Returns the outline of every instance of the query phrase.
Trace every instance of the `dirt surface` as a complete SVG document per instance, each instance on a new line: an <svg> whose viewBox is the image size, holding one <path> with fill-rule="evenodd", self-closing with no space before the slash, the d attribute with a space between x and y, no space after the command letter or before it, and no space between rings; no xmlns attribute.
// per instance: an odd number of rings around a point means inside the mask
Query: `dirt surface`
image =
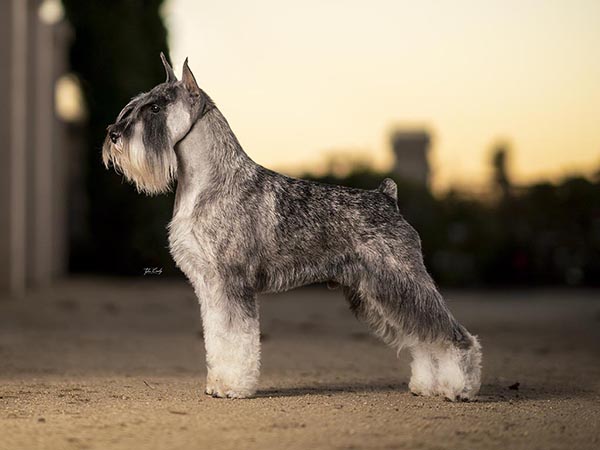
<svg viewBox="0 0 600 450"><path fill-rule="evenodd" d="M0 299L0 449L314 449L325 448L348 449L444 449L600 449L600 292L587 291L446 292L452 309L471 331L480 336L484 350L484 380L478 402L450 403L438 398L413 397L406 388L409 375L407 354L397 360L393 351L371 337L364 326L352 317L339 291L310 288L261 299L263 342L263 368L258 398L246 400L213 399L202 394L205 373L199 311L191 289L184 282L162 282L144 276L137 281L109 280L71 280L19 300Z"/></svg>

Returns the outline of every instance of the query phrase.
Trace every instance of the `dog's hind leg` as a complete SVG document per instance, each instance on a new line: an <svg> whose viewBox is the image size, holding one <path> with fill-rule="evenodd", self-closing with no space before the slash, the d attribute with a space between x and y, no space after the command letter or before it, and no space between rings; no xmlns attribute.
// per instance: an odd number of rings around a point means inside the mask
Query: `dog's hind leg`
<svg viewBox="0 0 600 450"><path fill-rule="evenodd" d="M423 396L440 395L451 401L470 400L476 396L480 387L481 365L481 348L477 338L466 331L462 326L458 325L460 338L445 336L433 341L426 340L420 340L409 347L413 358L411 365L412 373L409 388L414 394Z"/></svg>
<svg viewBox="0 0 600 450"><path fill-rule="evenodd" d="M417 278L419 284L413 285L414 280L404 280L401 289L401 296L406 299L400 309L411 309L408 305L412 306L413 312L407 315L413 323L403 322L404 329L414 338L409 346L413 359L411 366L412 373L409 387L416 395L440 395L452 401L473 399L479 391L481 372L481 347L476 337L472 335L454 318L430 277L423 269Z"/></svg>
<svg viewBox="0 0 600 450"><path fill-rule="evenodd" d="M433 354L432 345L422 342L417 342L410 347L410 351L412 356L411 369L411 378L409 384L409 388L412 393L416 395L429 396L437 395L438 363Z"/></svg>
<svg viewBox="0 0 600 450"><path fill-rule="evenodd" d="M204 338L206 351L207 373L206 394L218 397L243 398L252 396L255 392L258 381L260 364L260 338L258 314L258 306L254 296L249 294L235 294L226 290L223 285L214 282L204 287L198 292L201 308Z"/></svg>
<svg viewBox="0 0 600 450"><path fill-rule="evenodd" d="M381 307L373 299L369 298L356 287L343 286L343 291L346 298L350 305L350 309L358 319L366 323L374 334L389 346L393 348L399 353L406 344L402 331L399 326L393 322L389 321Z"/></svg>
<svg viewBox="0 0 600 450"><path fill-rule="evenodd" d="M412 337L408 345L412 355L410 389L415 395L441 395L452 401L473 399L479 391L481 371L481 348L476 337L470 334L454 317L447 307L441 295L437 290L428 274L423 271L417 278L419 284L414 284L415 280L405 279L400 283L398 309L398 320L406 334Z"/></svg>
<svg viewBox="0 0 600 450"><path fill-rule="evenodd" d="M466 401L474 399L479 391L481 372L481 347L476 337L470 334L463 328L463 337L460 341L450 340L442 340L429 349L430 357L437 363L436 386L436 393L452 401Z"/></svg>
<svg viewBox="0 0 600 450"><path fill-rule="evenodd" d="M453 317L423 266L422 270L410 271L411 275L372 270L367 271L371 276L362 280L353 288L345 288L345 293L352 309L358 317L365 321L380 338L398 352L404 347L410 348L413 359L411 366L412 374L409 387L414 394L427 396L441 395L452 401L473 399L480 387L481 353L479 342Z"/></svg>

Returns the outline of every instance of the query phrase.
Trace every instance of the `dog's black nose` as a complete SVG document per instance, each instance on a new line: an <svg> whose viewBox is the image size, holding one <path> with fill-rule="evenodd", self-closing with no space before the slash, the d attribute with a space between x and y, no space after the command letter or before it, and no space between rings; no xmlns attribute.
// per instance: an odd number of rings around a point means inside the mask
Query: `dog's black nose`
<svg viewBox="0 0 600 450"><path fill-rule="evenodd" d="M116 144L120 136L120 133L114 131L110 131L109 134L110 139L114 145L115 144Z"/></svg>

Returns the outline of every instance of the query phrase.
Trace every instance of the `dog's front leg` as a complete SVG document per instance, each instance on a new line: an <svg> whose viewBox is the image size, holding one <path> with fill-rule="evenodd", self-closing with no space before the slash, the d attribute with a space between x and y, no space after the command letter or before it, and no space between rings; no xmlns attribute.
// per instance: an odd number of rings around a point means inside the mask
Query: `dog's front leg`
<svg viewBox="0 0 600 450"><path fill-rule="evenodd" d="M218 397L241 398L250 397L255 393L259 375L260 357L260 336L257 304L254 296L248 298L241 296L227 294L219 289L210 289L211 295L207 295L200 298L206 352L207 370L207 377L206 394Z"/></svg>

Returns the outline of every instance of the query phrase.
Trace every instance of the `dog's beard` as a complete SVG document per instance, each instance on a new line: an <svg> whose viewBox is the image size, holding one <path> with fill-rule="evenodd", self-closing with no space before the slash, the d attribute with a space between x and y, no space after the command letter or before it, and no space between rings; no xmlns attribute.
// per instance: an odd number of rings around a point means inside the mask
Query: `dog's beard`
<svg viewBox="0 0 600 450"><path fill-rule="evenodd" d="M167 148L156 151L146 149L143 142L143 125L138 123L129 139L120 138L116 145L107 137L104 144L102 153L104 165L108 168L112 164L116 171L123 174L127 180L135 184L138 191L149 195L154 195L170 191L174 179L177 171L177 159L173 150Z"/></svg>

